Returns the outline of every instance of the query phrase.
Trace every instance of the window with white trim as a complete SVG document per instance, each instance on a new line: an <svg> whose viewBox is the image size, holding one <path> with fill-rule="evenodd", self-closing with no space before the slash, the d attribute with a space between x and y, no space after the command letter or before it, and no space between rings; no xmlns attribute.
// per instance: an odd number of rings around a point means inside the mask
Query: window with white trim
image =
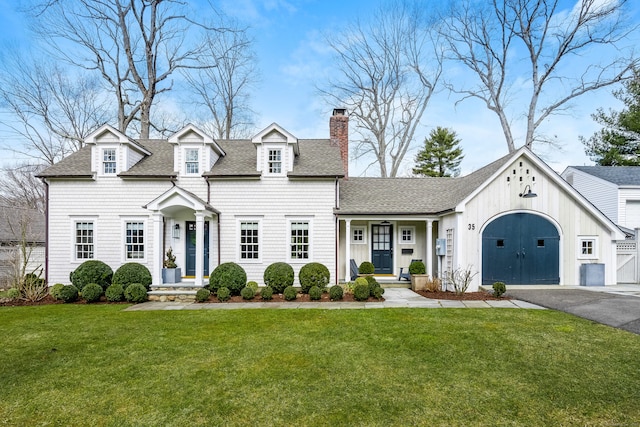
<svg viewBox="0 0 640 427"><path fill-rule="evenodd" d="M400 227L399 230L399 243L402 244L415 244L415 227Z"/></svg>
<svg viewBox="0 0 640 427"><path fill-rule="evenodd" d="M91 221L79 221L75 223L75 257L77 260L92 259L94 258L94 223Z"/></svg>
<svg viewBox="0 0 640 427"><path fill-rule="evenodd" d="M116 149L112 148L104 149L102 151L103 157L102 155L103 173L106 174L116 174L117 170L116 155Z"/></svg>
<svg viewBox="0 0 640 427"><path fill-rule="evenodd" d="M282 149L269 149L268 152L268 170L270 174L280 174L282 171Z"/></svg>
<svg viewBox="0 0 640 427"><path fill-rule="evenodd" d="M366 244L366 228L361 226L351 227L351 242L354 244Z"/></svg>
<svg viewBox="0 0 640 427"><path fill-rule="evenodd" d="M240 240L239 255L241 260L257 260L260 258L259 235L259 223L256 219L251 221L240 221Z"/></svg>
<svg viewBox="0 0 640 427"><path fill-rule="evenodd" d="M125 256L126 260L141 259L145 258L144 222L140 221L133 221L129 222L126 222L125 229Z"/></svg>
<svg viewBox="0 0 640 427"><path fill-rule="evenodd" d="M309 221L290 221L290 260L308 260L310 257L309 253L310 241Z"/></svg>
<svg viewBox="0 0 640 427"><path fill-rule="evenodd" d="M579 242L579 254L578 258L585 259L593 259L597 258L597 239L594 235L590 237L580 237Z"/></svg>
<svg viewBox="0 0 640 427"><path fill-rule="evenodd" d="M199 149L185 149L185 174L199 174Z"/></svg>

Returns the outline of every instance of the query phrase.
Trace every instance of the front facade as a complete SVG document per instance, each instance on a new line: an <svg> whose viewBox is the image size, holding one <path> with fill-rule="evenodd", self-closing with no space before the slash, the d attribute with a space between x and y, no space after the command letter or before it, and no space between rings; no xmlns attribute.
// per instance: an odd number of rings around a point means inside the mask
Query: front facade
<svg viewBox="0 0 640 427"><path fill-rule="evenodd" d="M249 140L217 141L190 125L166 140L135 141L106 125L86 139L86 147L40 174L48 188L47 283L68 283L70 272L87 259L100 259L115 269L127 262L140 262L151 270L154 287L163 285L162 268L166 252L170 247L182 272L182 280L196 287L206 285L209 273L223 262L236 262L244 267L249 279L261 283L265 268L273 262L288 262L297 274L302 265L312 261L324 263L332 273L332 284L351 280L350 262L372 261L380 281L396 280L400 269L415 259L424 260L429 275L444 277L443 272L466 268L475 275L470 290L501 280L508 284L578 284L581 263L604 263L607 284L615 284L615 242L625 238L618 228L530 151L523 149L463 178L348 178L348 118L343 110L335 110L330 120L330 139L301 140L274 123Z"/></svg>

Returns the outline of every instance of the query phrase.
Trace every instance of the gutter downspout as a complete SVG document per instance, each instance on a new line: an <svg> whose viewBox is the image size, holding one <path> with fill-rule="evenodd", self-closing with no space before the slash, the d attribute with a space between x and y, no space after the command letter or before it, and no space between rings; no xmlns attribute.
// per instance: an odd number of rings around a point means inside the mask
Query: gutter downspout
<svg viewBox="0 0 640 427"><path fill-rule="evenodd" d="M49 241L50 243L49 234L49 184L44 177L42 181L45 186L45 282L48 287L49 269Z"/></svg>

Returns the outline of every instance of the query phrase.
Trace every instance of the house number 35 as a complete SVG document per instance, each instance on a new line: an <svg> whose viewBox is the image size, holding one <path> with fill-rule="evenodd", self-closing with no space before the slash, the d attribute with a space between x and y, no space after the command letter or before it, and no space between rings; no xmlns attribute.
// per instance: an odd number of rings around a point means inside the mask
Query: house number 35
<svg viewBox="0 0 640 427"><path fill-rule="evenodd" d="M468 224L468 230L475 230L475 224L470 224L472 223Z"/></svg>

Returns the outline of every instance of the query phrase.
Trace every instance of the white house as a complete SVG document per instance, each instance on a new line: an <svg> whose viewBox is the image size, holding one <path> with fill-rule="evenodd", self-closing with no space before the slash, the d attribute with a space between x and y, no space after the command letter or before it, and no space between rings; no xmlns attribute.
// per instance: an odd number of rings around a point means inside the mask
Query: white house
<svg viewBox="0 0 640 427"><path fill-rule="evenodd" d="M166 140L134 140L105 125L87 138L85 147L40 174L47 186L47 283L68 282L69 273L87 259L100 259L115 269L126 262L142 262L152 273L154 287L162 286L162 263L167 249L171 247L183 272L182 283L197 287L206 285L208 273L221 263L232 261L244 266L249 279L261 283L264 270L271 263L281 261L291 264L296 272L311 260L325 264L332 273L332 283L350 279L350 260L374 262L379 280L395 280L401 267L407 267L412 258L425 260L430 275L461 268L477 272L470 290L501 280L509 284L578 284L581 263L604 263L606 284L616 284L615 243L625 237L618 227L526 148L506 156L463 178L348 178L348 118L344 109L336 109L330 120L330 139L299 139L275 123L248 140L214 140L191 124Z"/></svg>

